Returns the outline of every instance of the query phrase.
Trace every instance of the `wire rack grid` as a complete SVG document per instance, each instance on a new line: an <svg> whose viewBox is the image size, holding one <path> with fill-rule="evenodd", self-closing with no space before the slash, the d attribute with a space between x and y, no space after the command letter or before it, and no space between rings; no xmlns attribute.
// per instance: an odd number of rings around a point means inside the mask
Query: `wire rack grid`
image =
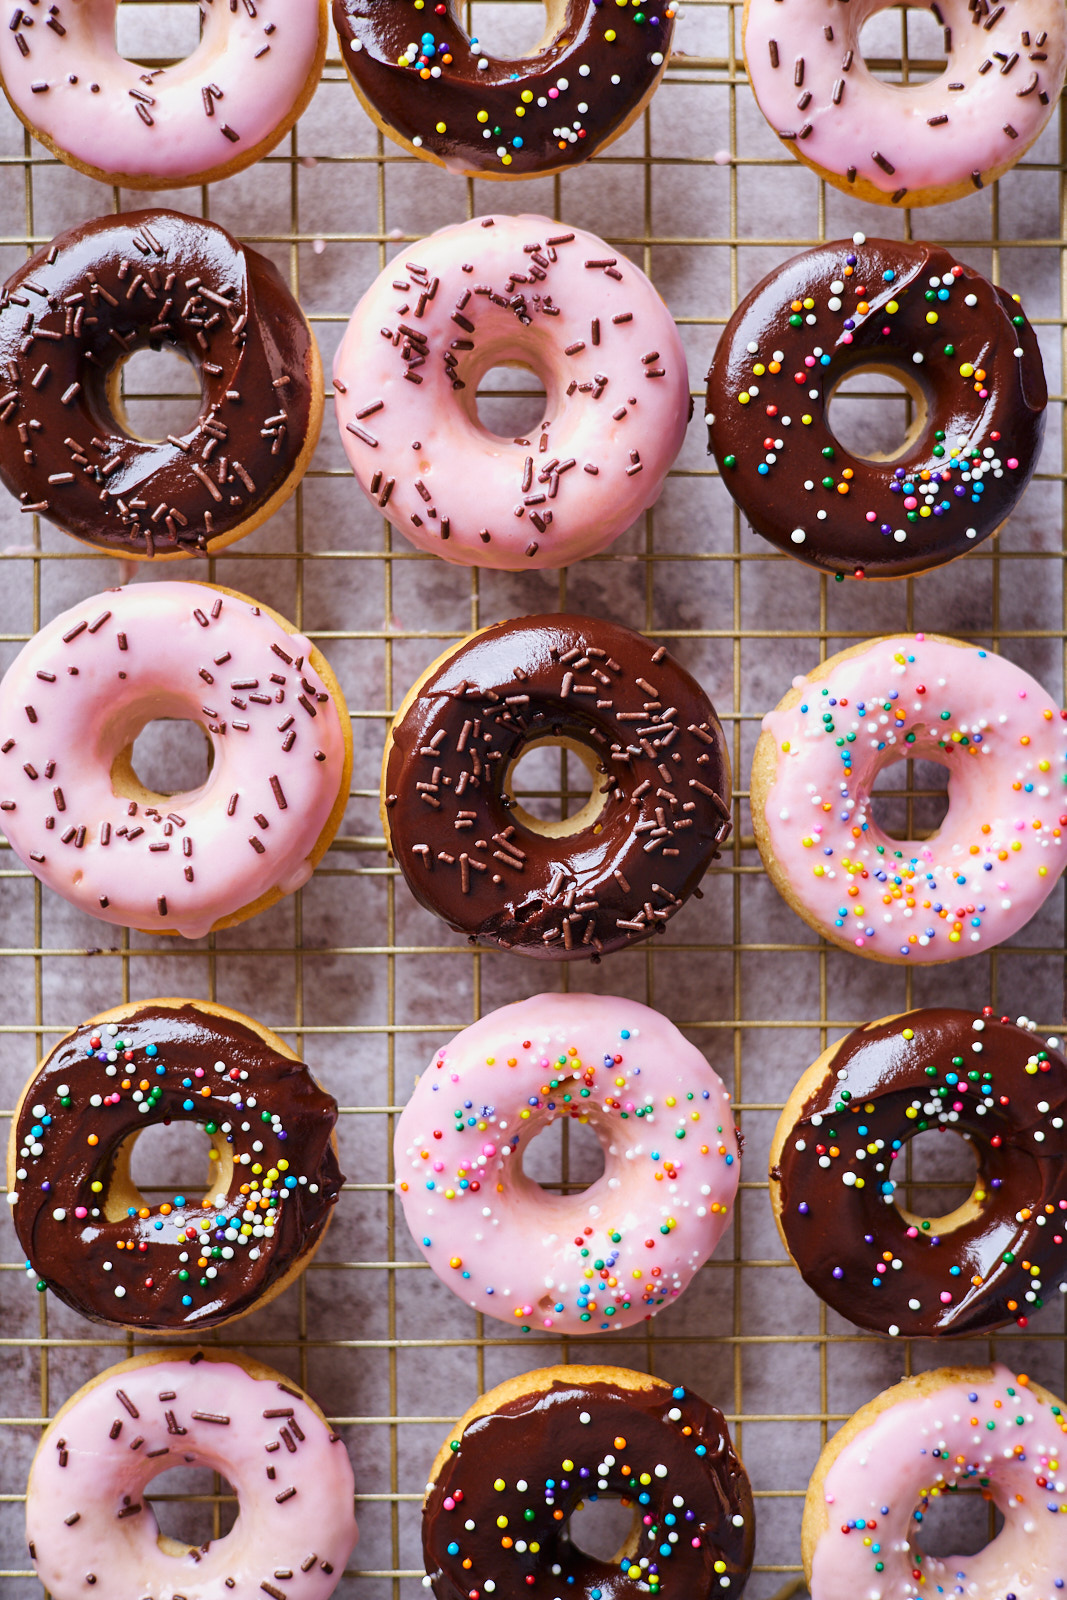
<svg viewBox="0 0 1067 1600"><path fill-rule="evenodd" d="M1020 166L985 193L928 213L882 212L845 199L783 154L753 105L740 50L740 0L686 0L674 58L652 106L610 151L574 174L512 186L457 179L402 155L361 114L333 51L317 97L290 138L259 166L210 189L147 198L220 220L286 270L329 359L355 299L387 259L434 226L491 210L535 210L597 230L645 267L676 315L689 356L697 413L660 504L605 555L558 574L511 576L455 569L415 552L357 500L330 422L303 487L271 523L217 558L164 573L206 577L260 597L291 617L331 658L349 700L358 759L342 834L309 887L249 925L193 944L151 939L86 920L42 890L5 848L0 867L0 1103L10 1109L37 1058L78 1020L118 1002L172 992L233 1003L284 1034L338 1098L346 1191L319 1257L281 1301L218 1335L306 1383L344 1432L355 1466L362 1539L338 1592L346 1600L410 1600L420 1590L419 1507L426 1471L443 1432L479 1392L513 1373L560 1360L617 1362L686 1381L724 1409L754 1481L760 1527L750 1600L797 1590L802 1496L822 1442L844 1416L902 1373L941 1363L942 1349L866 1336L821 1306L782 1256L766 1200L765 1159L777 1112L795 1079L831 1037L871 1017L931 1001L994 1005L1053 1027L1064 1017L1064 899L1059 889L1028 928L999 952L923 973L880 967L822 945L777 901L753 847L745 783L760 719L797 673L856 637L924 625L993 644L1061 693L1066 626L1062 578L1065 129L1061 111ZM711 690L728 731L735 775L735 834L702 893L656 942L581 971L470 949L414 906L385 853L377 817L377 766L391 709L442 644L495 617L566 607L614 617L665 642ZM418 1260L391 1193L391 1133L414 1077L444 1038L495 1005L546 988L623 993L659 1007L697 1042L731 1089L747 1141L741 1190L728 1237L680 1302L654 1321L601 1343L525 1335L467 1312ZM931 235L1023 294L1042 341L1052 396L1042 468L1007 529L958 564L907 583L835 585L765 547L745 528L704 455L701 380L721 326L748 285L799 247L859 230L905 237ZM143 1344L85 1322L25 1282L16 1239L5 1216L0 1286L0 1587L13 1600L39 1595L22 1537L25 1477L42 1424L80 1383ZM0 264L5 272L69 222L146 203L144 196L108 190L54 162L6 111L0 116ZM128 571L2 506L1 664L41 623L80 596L151 571ZM1063 1312L1057 1304L1010 1334L953 1347L951 1360L1005 1358L1061 1394L1067 1389ZM929 12L894 10L873 19L864 52L874 68L903 81L941 70ZM152 1498L164 1529L201 1540L231 1525L234 1497L221 1479L165 1477ZM164 434L196 401L171 367L129 367L124 376L130 416ZM944 773L908 764L887 774L886 816L904 832L937 826ZM580 1188L597 1174L595 1151L570 1127L539 1139L531 1168L544 1183ZM191 5L124 3L122 25L145 12L144 33L124 53L157 64L180 55ZM947 1209L965 1173L954 1158L915 1143L910 1204ZM490 48L534 37L538 5L477 1L467 18ZM859 382L836 418L862 442L907 402ZM530 806L571 807L581 787L562 752L559 765L530 768L523 797ZM482 415L506 434L530 425L539 401L510 376L498 381ZM157 1143L135 1171L146 1193L189 1181L187 1150ZM155 787L181 789L190 758L167 731L143 752ZM982 1540L987 1511L957 1504L951 1540ZM582 1522L591 1549L611 1531Z"/></svg>

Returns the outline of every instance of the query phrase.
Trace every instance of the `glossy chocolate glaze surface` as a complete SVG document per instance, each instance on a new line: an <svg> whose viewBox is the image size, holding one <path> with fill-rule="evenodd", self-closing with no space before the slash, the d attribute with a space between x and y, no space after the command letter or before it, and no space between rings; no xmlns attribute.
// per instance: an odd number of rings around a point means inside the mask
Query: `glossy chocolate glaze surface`
<svg viewBox="0 0 1067 1600"><path fill-rule="evenodd" d="M806 1100L771 1178L778 1185L783 1229L790 1253L805 1280L827 1303L854 1323L884 1333L892 1327L905 1337L980 1333L1014 1320L1023 1324L1067 1275L1067 1136L1062 1125L1067 1106L1067 1059L1042 1036L987 1012L930 1007L850 1033L835 1052L820 1088ZM903 1176L904 1145L911 1137L931 1129L955 1132L970 1141L978 1161L975 1215L940 1233L937 1219L905 1219L893 1200Z"/></svg>
<svg viewBox="0 0 1067 1600"><path fill-rule="evenodd" d="M118 1024L86 1024L67 1036L41 1065L21 1104L12 1150L18 1199L11 1210L19 1240L40 1280L67 1304L92 1320L171 1332L202 1330L249 1309L318 1239L344 1184L332 1142L337 1103L316 1084L306 1066L274 1051L250 1027L187 1002L177 1009L147 1004ZM227 1190L213 1191L206 1207L199 1197L156 1196L133 1215L107 1201L112 1179L126 1168L126 1142L149 1125L176 1120L199 1124L233 1160Z"/></svg>
<svg viewBox="0 0 1067 1600"><path fill-rule="evenodd" d="M714 708L701 687L662 647L617 624L578 615L552 614L508 620L472 637L436 666L394 725L383 768L383 803L391 849L418 901L458 931L531 956L560 960L586 959L634 943L663 928L694 889L730 831L730 776L724 739ZM525 747L539 740L564 738L588 748L596 762L603 809L575 831L551 838L514 815L507 789L508 772Z"/></svg>
<svg viewBox="0 0 1067 1600"><path fill-rule="evenodd" d="M606 1600L624 1600L653 1591L668 1600L698 1600L741 1593L752 1561L755 1526L750 1484L721 1412L687 1389L647 1380L647 1387L624 1388L610 1381L564 1383L554 1378L549 1388L533 1390L469 1424L427 1494L423 1518L424 1562L436 1600L463 1600L493 1581L498 1600L548 1600L562 1593L583 1600L598 1592ZM582 1551L571 1539L568 1519L579 1503L600 1495L635 1500L636 1538L628 1541L622 1560L600 1560ZM503 1537L497 1520L508 1517Z"/></svg>
<svg viewBox="0 0 1067 1600"><path fill-rule="evenodd" d="M934 244L869 239L829 242L794 257L752 289L724 329L707 380L708 441L726 486L755 531L790 555L828 572L877 578L903 576L949 561L992 534L1017 504L1035 469L1043 436L1047 390L1037 338L1018 301ZM859 457L842 446L829 425L827 409L835 385L857 369L886 371L922 391L926 421L899 453L881 461Z"/></svg>
<svg viewBox="0 0 1067 1600"><path fill-rule="evenodd" d="M238 243L218 225L165 209L101 217L63 232L8 279L0 299L0 476L26 512L38 512L73 536L121 555L196 554L252 518L284 486L301 454L313 411L311 331L273 264ZM132 437L107 392L120 361L142 348L175 350L191 362L203 390L197 423L181 436L152 443Z"/></svg>
<svg viewBox="0 0 1067 1600"><path fill-rule="evenodd" d="M670 49L675 8L654 3L622 9L603 0L567 0L559 27L530 56L513 58L486 57L464 30L452 0L441 17L429 9L417 13L394 0L333 0L333 14L345 65L357 89L390 129L455 172L519 177L581 164L622 128L654 86Z"/></svg>

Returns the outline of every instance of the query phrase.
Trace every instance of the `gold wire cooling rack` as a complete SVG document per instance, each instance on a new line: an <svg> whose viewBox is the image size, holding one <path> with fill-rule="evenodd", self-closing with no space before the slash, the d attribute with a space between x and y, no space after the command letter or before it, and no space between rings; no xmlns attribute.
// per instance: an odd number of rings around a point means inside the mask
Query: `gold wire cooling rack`
<svg viewBox="0 0 1067 1600"><path fill-rule="evenodd" d="M164 573L205 576L270 600L331 656L352 707L358 761L347 822L311 886L254 923L196 944L152 940L70 915L5 852L0 875L0 1100L10 1108L36 1058L80 1018L121 1001L177 992L235 1003L285 1034L337 1096L347 1188L322 1252L284 1300L219 1335L305 1382L344 1431L355 1466L362 1540L338 1593L346 1600L413 1600L421 1579L417 1522L425 1473L444 1431L480 1390L519 1370L562 1360L615 1361L679 1378L723 1407L754 1479L760 1530L749 1600L797 1590L802 1497L821 1444L838 1421L892 1380L946 1358L930 1343L881 1340L861 1333L821 1306L782 1257L766 1200L765 1157L777 1112L796 1077L832 1037L870 1017L936 1000L996 1007L1054 1027L1064 1018L1063 890L1013 943L993 955L923 972L881 967L821 945L779 905L753 848L745 782L761 714L816 660L858 636L923 626L979 638L1018 660L1060 693L1066 632L1062 575L1065 148L1062 111L1020 166L983 194L929 213L882 213L837 195L782 153L753 106L740 51L740 0L686 0L674 58L653 104L619 144L578 173L513 186L462 181L407 158L369 126L332 54L317 99L288 141L255 169L214 188L149 198L221 220L284 266L329 356L357 296L395 250L434 226L491 209L541 210L602 232L645 267L675 311L690 357L696 412L687 445L659 505L606 555L559 574L512 577L454 569L416 553L359 505L330 426L302 489L272 524L217 558ZM390 711L441 644L496 616L566 607L611 615L668 643L712 691L730 736L736 785L734 837L695 901L657 942L581 971L473 951L416 909L385 854L376 816L377 762ZM390 1191L392 1126L414 1076L442 1040L485 1010L540 988L588 988L629 995L661 1008L697 1041L731 1088L746 1136L744 1174L731 1232L678 1306L607 1344L524 1335L465 1311L416 1258ZM795 248L857 230L937 238L1025 296L1043 345L1053 398L1041 471L1007 531L947 569L899 584L835 584L770 551L745 529L703 454L701 380L720 328L742 291ZM21 1533L25 1479L41 1425L79 1384L142 1343L85 1323L28 1284L6 1215L0 1294L0 1576L5 1600L39 1595ZM6 272L62 225L145 198L107 190L56 165L7 113L0 120L0 254ZM4 663L39 624L79 596L117 581L116 568L33 519L30 532L4 507L0 642ZM1020 1330L954 1347L948 1360L989 1359L996 1352L1061 1394L1067 1391L1063 1312L1057 1303ZM200 1540L230 1526L234 1497L220 1480L170 1481L153 1497L164 1528ZM922 12L887 12L867 60L901 81L941 70ZM903 833L937 824L936 774L905 768L886 803ZM589 1149L566 1127L537 1170L544 1181L578 1188L596 1172ZM963 1174L916 1148L912 1177L928 1203ZM558 775L541 766L532 792L542 806L575 801L564 753ZM499 35L531 5L479 6L468 20ZM137 388L128 372L130 408L180 403L170 386Z"/></svg>

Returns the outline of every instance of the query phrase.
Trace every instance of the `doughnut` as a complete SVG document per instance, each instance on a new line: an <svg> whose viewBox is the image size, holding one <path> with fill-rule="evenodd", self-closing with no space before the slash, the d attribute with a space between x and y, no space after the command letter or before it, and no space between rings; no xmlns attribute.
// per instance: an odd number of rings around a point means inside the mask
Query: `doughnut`
<svg viewBox="0 0 1067 1600"><path fill-rule="evenodd" d="M26 1520L29 1551L40 1579L56 1600L78 1600L97 1592L114 1600L143 1600L149 1594L172 1600L258 1600L263 1592L277 1600L328 1600L359 1537L353 1512L354 1481L345 1445L314 1402L293 1381L244 1354L215 1347L191 1348L187 1355L158 1350L128 1359L95 1376L65 1403L44 1432L28 1477ZM240 1512L230 1533L195 1548L161 1533L145 1491L156 1476L176 1466L209 1467L235 1487Z"/></svg>
<svg viewBox="0 0 1067 1600"><path fill-rule="evenodd" d="M998 531L1032 478L1042 444L1048 395L1039 345L1018 300L934 244L864 238L859 235L804 251L764 278L744 299L723 331L708 378L706 415L709 443L724 483L755 531L783 551L837 577L895 578L942 565ZM830 427L828 404L841 379L856 371L885 373L903 385L917 405L905 442L890 455L862 457L842 445Z"/></svg>
<svg viewBox="0 0 1067 1600"><path fill-rule="evenodd" d="M1065 715L1040 683L1013 663L986 649L937 635L920 633L867 640L828 658L794 686L763 722L751 773L751 806L756 842L770 878L791 909L828 941L876 960L914 965L945 962L992 949L1025 925L1054 888L1064 868L1062 794L1067 747ZM900 840L882 830L870 800L879 772L897 760L931 760L948 769L948 812L938 832L926 839Z"/></svg>
<svg viewBox="0 0 1067 1600"><path fill-rule="evenodd" d="M1067 1583L1067 1526L1057 1513L1067 1507L1059 1464L1065 1447L1055 1436L1067 1433L1063 1403L1025 1375L1017 1376L1000 1363L991 1366L943 1368L909 1377L877 1396L852 1416L824 1447L806 1496L802 1529L803 1560L813 1600L911 1600L920 1596L967 1596L977 1600L1011 1600L1012 1596L1051 1600ZM926 1553L920 1542L921 1523L932 1501L959 1488L979 1488L1003 1516L1003 1529L977 1554L940 1557Z"/></svg>
<svg viewBox="0 0 1067 1600"><path fill-rule="evenodd" d="M544 1368L508 1380L477 1399L441 1447L431 1470L423 1508L423 1549L428 1582L437 1600L466 1600L472 1594L515 1600L530 1593L586 1600L602 1595L624 1600L651 1593L698 1600L741 1595L752 1563L755 1523L752 1489L721 1412L687 1388L636 1371L602 1365L563 1365ZM633 1507L633 1528L611 1561L588 1555L571 1540L571 1514L602 1496Z"/></svg>
<svg viewBox="0 0 1067 1600"><path fill-rule="evenodd" d="M15 1228L38 1290L51 1289L68 1305L91 1320L171 1334L217 1327L274 1299L303 1270L321 1241L343 1184L335 1149L336 1104L278 1035L240 1013L211 1002L170 998L126 1004L91 1019L64 1037L27 1082L12 1120L6 1175ZM156 1205L142 1197L129 1166L138 1134L147 1126L178 1121L198 1125L211 1137L211 1185L201 1201L174 1194Z"/></svg>
<svg viewBox="0 0 1067 1600"><path fill-rule="evenodd" d="M1063 86L1067 56L1063 7L1054 0L938 0L928 6L944 31L945 72L929 81L896 84L876 79L862 56L861 37L866 20L886 8L885 0L865 0L833 12L819 0L745 0L744 51L749 80L761 111L786 148L824 179L859 200L887 205L929 206L970 194L1001 176L1025 154L1049 120Z"/></svg>
<svg viewBox="0 0 1067 1600"><path fill-rule="evenodd" d="M1045 1272L1067 1294L1067 1178L1064 1118L1067 1113L1067 1064L1058 1038L1037 1038L1032 1023L1014 1023L987 1006L980 1013L954 1008L923 1008L867 1024L827 1048L794 1088L779 1119L770 1154L770 1196L783 1243L807 1283L836 1311L858 1325L890 1336L921 1337L984 1333L1013 1320L1026 1328L1030 1313L1042 1307ZM931 1219L898 1208L894 1166L911 1138L930 1129L957 1133L972 1146L979 1170L971 1196L947 1216Z"/></svg>
<svg viewBox="0 0 1067 1600"><path fill-rule="evenodd" d="M547 28L540 42L523 58L487 57L465 29L452 2L413 20L406 4L376 0L333 0L333 15L345 66L356 94L375 124L401 147L454 173L493 179L521 178L565 171L604 149L635 121L652 96L666 68L673 33L674 5L621 12L599 0L546 0Z"/></svg>
<svg viewBox="0 0 1067 1600"><path fill-rule="evenodd" d="M685 355L674 322L652 284L633 263L592 234L534 215L484 217L441 229L388 266L358 303L333 362L338 426L356 481L369 498L415 546L456 563L509 570L554 569L603 550L655 502L682 443L691 408ZM545 384L547 414L529 438L506 439L489 431L479 420L475 396L480 379L492 368L505 365L531 370Z"/></svg>
<svg viewBox="0 0 1067 1600"><path fill-rule="evenodd" d="M191 55L171 66L147 69L119 54L116 44L117 0L61 0L42 14L33 0L14 12L0 42L0 75L7 98L20 120L52 154L83 173L112 185L153 190L211 183L247 167L274 148L306 109L317 87L325 58L328 33L327 0L247 0L241 5L209 0L201 7L201 38Z"/></svg>
<svg viewBox="0 0 1067 1600"><path fill-rule="evenodd" d="M740 1146L725 1086L699 1051L658 1011L611 995L543 994L502 1007L469 1026L436 1053L398 1121L394 1143L397 1186L410 1231L436 1275L474 1309L529 1330L534 1323L564 1336L620 1330L647 1319L678 1297L711 1254L725 1229L739 1180ZM604 1150L605 1172L591 1187L575 1195L549 1195L523 1171L523 1151L558 1116L590 1125Z"/></svg>
<svg viewBox="0 0 1067 1600"><path fill-rule="evenodd" d="M64 231L7 279L0 302L0 475L25 513L38 513L72 536L104 552L132 559L170 559L215 552L256 528L292 494L309 464L319 434L323 403L322 365L311 329L273 264L213 223L164 209L104 216ZM135 435L118 390L122 364L144 347L174 350L192 364L203 391L198 419L183 435L152 442Z"/></svg>
<svg viewBox="0 0 1067 1600"><path fill-rule="evenodd" d="M194 938L242 922L305 884L337 831L347 803L352 756L350 720L339 685L321 653L272 609L215 584L167 581L110 590L80 602L33 635L0 681L0 813L12 850L36 877L79 909L107 923ZM149 722L161 718L192 720L205 731L211 767L206 782L188 794L162 795L144 788L131 765L134 741Z"/></svg>
<svg viewBox="0 0 1067 1600"><path fill-rule="evenodd" d="M661 931L696 887L730 832L731 777L725 739L714 708L701 687L665 650L618 624L577 615L551 614L511 619L471 635L436 659L407 692L387 737L382 770L382 819L386 842L416 899L460 933L527 956L559 960L595 959ZM548 744L568 749L588 768L595 790L585 806L562 822L542 823L513 799L510 773L523 752Z"/></svg>

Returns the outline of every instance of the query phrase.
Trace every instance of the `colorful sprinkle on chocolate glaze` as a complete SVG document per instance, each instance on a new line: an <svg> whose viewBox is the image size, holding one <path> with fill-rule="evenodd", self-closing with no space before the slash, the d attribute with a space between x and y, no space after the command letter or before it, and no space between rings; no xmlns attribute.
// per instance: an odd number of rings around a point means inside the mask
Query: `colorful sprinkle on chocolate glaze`
<svg viewBox="0 0 1067 1600"><path fill-rule="evenodd" d="M723 333L707 381L708 440L725 484L755 531L788 554L840 577L896 578L952 560L995 532L1016 505L1034 472L1043 437L1047 391L1037 338L1018 301L938 246L855 236L800 253L761 281L740 304ZM922 399L916 433L889 459L869 460L845 449L831 430L827 409L832 392L849 372L886 368Z"/></svg>
<svg viewBox="0 0 1067 1600"><path fill-rule="evenodd" d="M675 8L639 0L567 0L560 26L532 55L513 59L489 57L463 27L450 0L429 9L424 0L333 0L333 13L345 66L360 96L395 136L453 171L493 177L521 177L564 169L588 159L623 129L660 78L670 49Z"/></svg>
<svg viewBox="0 0 1067 1600"><path fill-rule="evenodd" d="M670 1600L702 1600L741 1594L752 1562L755 1522L751 1488L721 1412L684 1387L620 1372L625 1382L589 1381L594 1373L611 1374L612 1368L548 1369L544 1384L469 1422L427 1493L423 1517L423 1546L429 1586L438 1600L570 1596L575 1600L626 1600L649 1593ZM581 1503L615 1497L634 1508L634 1533L614 1561L585 1555L570 1538L570 1519Z"/></svg>
<svg viewBox="0 0 1067 1600"><path fill-rule="evenodd" d="M860 1326L901 1337L982 1333L1013 1320L1024 1328L1051 1291L1067 1294L1067 1067L1058 1038L1042 1040L1024 1017L1016 1024L985 1006L981 1013L930 1007L856 1030L841 1042L792 1125L770 1176L780 1203L780 1223L791 1255L806 1282L833 1308ZM971 1200L955 1220L906 1214L900 1210L904 1156L910 1139L931 1129L958 1134L974 1148L979 1170Z"/></svg>
<svg viewBox="0 0 1067 1600"><path fill-rule="evenodd" d="M31 1280L92 1320L169 1332L203 1329L248 1310L317 1243L344 1184L331 1141L338 1111L334 1100L315 1084L306 1066L273 1050L250 1027L189 1002L177 1008L146 1004L120 1023L86 1024L67 1036L42 1064L22 1100L12 1148L14 1186L7 1196ZM205 1198L174 1194L138 1207L117 1207L110 1194L115 1175L126 1172L130 1142L148 1125L176 1122L196 1123L209 1136L216 1189Z"/></svg>

